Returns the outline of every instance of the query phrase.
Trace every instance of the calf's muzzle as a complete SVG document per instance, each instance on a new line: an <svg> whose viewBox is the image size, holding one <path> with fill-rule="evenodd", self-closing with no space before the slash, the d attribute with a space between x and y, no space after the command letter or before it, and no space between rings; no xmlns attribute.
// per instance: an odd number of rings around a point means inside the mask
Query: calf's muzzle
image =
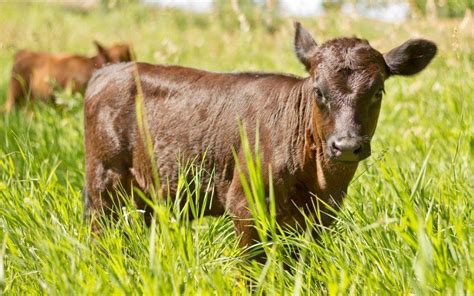
<svg viewBox="0 0 474 296"><path fill-rule="evenodd" d="M370 142L359 136L340 136L334 135L329 138L327 142L328 148L327 150L330 158L335 161L352 162L357 162L365 159L370 156L371 152Z"/></svg>

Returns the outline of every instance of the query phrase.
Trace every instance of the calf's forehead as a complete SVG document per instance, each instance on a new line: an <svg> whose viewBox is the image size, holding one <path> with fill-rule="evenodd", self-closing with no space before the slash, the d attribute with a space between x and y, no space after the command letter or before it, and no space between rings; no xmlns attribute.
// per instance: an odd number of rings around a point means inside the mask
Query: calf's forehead
<svg viewBox="0 0 474 296"><path fill-rule="evenodd" d="M381 86L388 75L387 67L382 54L370 46L367 41L355 38L342 38L329 41L321 45L316 55L316 61L317 65L316 72L316 81L320 83L322 87L331 92L347 93L362 92L368 91L375 87Z"/></svg>
<svg viewBox="0 0 474 296"><path fill-rule="evenodd" d="M370 94L383 87L384 78L379 71L368 70L364 69L365 70L356 71L324 72L319 75L316 81L317 84L325 96L334 97L343 97L347 96L356 98L363 95Z"/></svg>

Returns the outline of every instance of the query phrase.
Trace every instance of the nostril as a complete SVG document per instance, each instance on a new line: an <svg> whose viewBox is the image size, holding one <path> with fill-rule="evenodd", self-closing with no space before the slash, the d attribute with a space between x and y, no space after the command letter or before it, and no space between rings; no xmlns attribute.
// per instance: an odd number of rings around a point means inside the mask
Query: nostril
<svg viewBox="0 0 474 296"><path fill-rule="evenodd" d="M337 145L335 140L334 142L332 142L331 146L333 150L337 151L341 151L340 150Z"/></svg>

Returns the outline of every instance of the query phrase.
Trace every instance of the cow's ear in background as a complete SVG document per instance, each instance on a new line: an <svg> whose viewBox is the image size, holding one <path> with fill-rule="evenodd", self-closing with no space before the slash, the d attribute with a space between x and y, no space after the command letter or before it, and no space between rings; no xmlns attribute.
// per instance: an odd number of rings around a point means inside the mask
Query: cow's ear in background
<svg viewBox="0 0 474 296"><path fill-rule="evenodd" d="M431 41L423 39L412 39L384 54L385 61L390 71L390 75L413 75L423 70L430 62L437 52L437 47L435 43Z"/></svg>
<svg viewBox="0 0 474 296"><path fill-rule="evenodd" d="M300 23L295 21L294 24L295 30L294 49L297 56L300 61L305 67L308 72L312 67L312 59L317 48L317 44L314 40L310 33L305 29L304 29Z"/></svg>
<svg viewBox="0 0 474 296"><path fill-rule="evenodd" d="M108 53L105 47L98 42L99 41L94 40L93 42L96 47L98 55L99 56L103 58L105 62L109 62L110 60Z"/></svg>

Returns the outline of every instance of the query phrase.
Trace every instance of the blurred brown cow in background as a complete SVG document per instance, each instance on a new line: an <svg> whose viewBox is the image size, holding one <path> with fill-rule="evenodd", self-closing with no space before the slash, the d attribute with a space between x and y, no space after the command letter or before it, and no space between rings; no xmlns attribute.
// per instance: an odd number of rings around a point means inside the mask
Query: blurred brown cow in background
<svg viewBox="0 0 474 296"><path fill-rule="evenodd" d="M132 52L129 44L117 44L108 48L104 47L95 40L94 43L98 52L95 56L89 57L59 53L57 54L42 52L36 52L25 50L20 50L15 54L5 108L8 113L14 106L23 103L28 99L48 101L47 100L54 99L54 91L56 87L61 88L69 88L74 92L84 93L87 83L95 70L106 64L120 62L132 61Z"/></svg>

